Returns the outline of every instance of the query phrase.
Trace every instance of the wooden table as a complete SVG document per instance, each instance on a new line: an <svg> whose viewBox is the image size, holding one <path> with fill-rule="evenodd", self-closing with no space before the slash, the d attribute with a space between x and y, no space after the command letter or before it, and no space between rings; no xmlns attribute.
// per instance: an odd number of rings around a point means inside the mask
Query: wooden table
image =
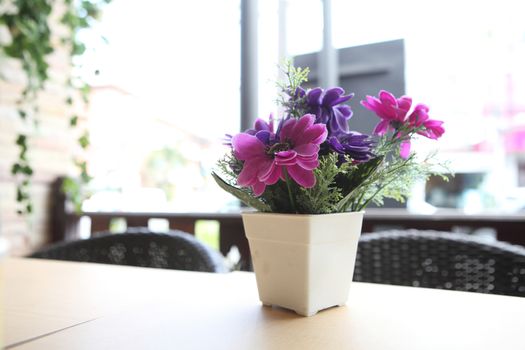
<svg viewBox="0 0 525 350"><path fill-rule="evenodd" d="M254 275L247 272L236 272L228 274L214 274L32 259L6 259L3 263L4 302L0 310L4 318L4 345L8 349L222 349L389 349L525 349L525 298L359 283L353 283L347 306L329 309L309 318L301 317L287 310L262 306L258 299Z"/></svg>

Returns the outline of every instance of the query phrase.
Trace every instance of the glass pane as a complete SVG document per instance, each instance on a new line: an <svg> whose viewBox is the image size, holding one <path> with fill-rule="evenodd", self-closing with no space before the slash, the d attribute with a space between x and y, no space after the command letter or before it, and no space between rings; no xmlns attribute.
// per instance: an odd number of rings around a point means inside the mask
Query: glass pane
<svg viewBox="0 0 525 350"><path fill-rule="evenodd" d="M161 211L216 211L234 202L226 193L218 188L209 175L216 162L226 152L222 140L226 131L236 132L239 128L240 40L240 1L222 1L206 0L183 2L155 0L114 0L107 7L97 32L107 38L107 45L92 41L92 54L86 58L86 70L91 73L90 79L93 86L89 116L92 146L90 164L97 193L84 205L86 210Z"/></svg>
<svg viewBox="0 0 525 350"><path fill-rule="evenodd" d="M497 2L479 1L427 1L423 2L378 0L371 7L370 3L333 0L333 43L338 48L342 48L395 39L404 39L406 52L406 93L414 98L415 103L421 102L430 106L431 117L445 121L446 133L439 142L422 140L415 146L422 150L440 149L440 158L451 161L450 168L459 175L448 186L442 186L435 180L426 188L435 192L422 194L422 198L439 198L434 202L438 207L443 203L470 211L492 209L513 211L525 208L525 188L523 184L525 157L525 32L521 3L509 0ZM369 95L378 91L367 91ZM357 108L355 116L360 115Z"/></svg>

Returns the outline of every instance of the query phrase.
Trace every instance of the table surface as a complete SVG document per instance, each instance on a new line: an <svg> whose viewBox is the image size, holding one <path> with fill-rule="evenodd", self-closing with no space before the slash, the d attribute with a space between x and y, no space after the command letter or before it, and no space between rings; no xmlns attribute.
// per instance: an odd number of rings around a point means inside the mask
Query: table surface
<svg viewBox="0 0 525 350"><path fill-rule="evenodd" d="M8 258L2 264L2 282L4 298L0 311L4 319L4 346L8 349L233 349L418 349L525 349L525 298L362 283L353 283L347 305L325 310L312 317L301 317L288 310L262 306L258 299L254 274L246 272L216 274L44 260Z"/></svg>

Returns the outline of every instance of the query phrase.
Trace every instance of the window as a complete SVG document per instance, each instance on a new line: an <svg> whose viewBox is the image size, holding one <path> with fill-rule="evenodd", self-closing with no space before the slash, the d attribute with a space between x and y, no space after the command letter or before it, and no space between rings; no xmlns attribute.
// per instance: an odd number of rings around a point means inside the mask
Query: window
<svg viewBox="0 0 525 350"><path fill-rule="evenodd" d="M239 1L216 1L210 0L178 2L157 0L138 0L132 1L116 0L107 6L96 34L106 37L107 45L92 40L92 52L86 59L85 69L93 85L89 115L92 146L90 156L90 170L94 178L95 195L85 203L85 210L162 211L213 211L223 209L230 203L236 205L227 194L218 188L209 175L212 168L225 151L222 140L226 131L236 132L239 128L239 95L240 73L239 23L240 19Z"/></svg>
<svg viewBox="0 0 525 350"><path fill-rule="evenodd" d="M203 0L182 2L114 0L108 7L99 31L107 37L109 44L100 46L86 64L90 71L99 70L100 74L93 77L94 86L91 109L92 151L91 167L98 193L87 205L86 209L127 210L213 211L237 204L217 187L208 175L215 162L224 152L220 139L225 132L236 132L239 128L240 40L240 2ZM424 2L379 0L373 3L332 0L333 44L339 50L383 42L403 42L404 60L404 91L418 102L429 104L432 118L444 120L447 132L439 143L424 139L414 146L429 151L439 147L441 159L450 160L450 168L462 179L477 179L465 187L454 188L455 199L432 202L439 184L433 182L416 190L416 197L439 207L444 203L472 211L492 209L514 211L525 207L524 165L525 156L525 27L519 2L511 0L494 1L438 1ZM279 78L277 66L284 57L304 56L318 51L322 46L322 0L275 0L259 2L259 118L275 112L276 82ZM377 93L361 83L352 83L346 88L358 96ZM356 118L364 113L356 96L353 107ZM352 61L351 53L346 59Z"/></svg>

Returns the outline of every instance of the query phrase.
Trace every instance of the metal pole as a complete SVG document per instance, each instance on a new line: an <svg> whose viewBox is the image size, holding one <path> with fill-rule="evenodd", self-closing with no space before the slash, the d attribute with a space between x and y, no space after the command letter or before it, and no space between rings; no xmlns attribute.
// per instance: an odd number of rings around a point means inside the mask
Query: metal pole
<svg viewBox="0 0 525 350"><path fill-rule="evenodd" d="M339 78L338 69L338 61L337 50L333 47L332 40L332 4L331 0L321 0L323 3L323 44L322 49L319 53L318 58L318 67L319 85L326 88L337 86Z"/></svg>
<svg viewBox="0 0 525 350"><path fill-rule="evenodd" d="M278 64L280 65L284 63L288 56L287 51L287 25L286 20L287 12L288 0L279 0L278 5ZM281 77L280 75L279 78L284 78L284 73L281 73ZM280 69L279 72L283 72Z"/></svg>
<svg viewBox="0 0 525 350"><path fill-rule="evenodd" d="M277 82L284 82L286 78L284 71L282 68L287 60L289 59L287 49L287 12L288 0L278 0L278 54L277 60L278 65L277 70ZM277 117L279 118L283 116L285 111L284 107L278 104L277 109ZM276 86L276 97L281 93L280 87Z"/></svg>
<svg viewBox="0 0 525 350"><path fill-rule="evenodd" d="M258 22L258 0L241 0L241 91L240 95L241 101L241 131L252 128L257 117L258 109Z"/></svg>

